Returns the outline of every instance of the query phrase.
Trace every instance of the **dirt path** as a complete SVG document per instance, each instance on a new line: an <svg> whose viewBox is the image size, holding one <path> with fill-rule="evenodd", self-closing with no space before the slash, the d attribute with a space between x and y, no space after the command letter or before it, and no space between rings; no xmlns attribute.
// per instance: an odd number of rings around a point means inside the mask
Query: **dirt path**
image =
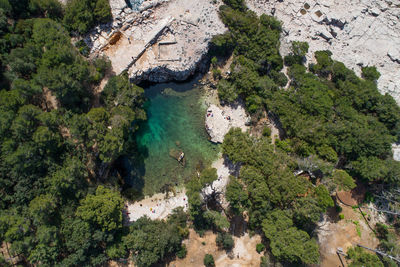
<svg viewBox="0 0 400 267"><path fill-rule="evenodd" d="M111 70L111 68L107 70L104 76L99 85L93 88L93 95L92 106L95 107L100 107L100 97L102 92L107 84L109 79L116 74Z"/></svg>
<svg viewBox="0 0 400 267"><path fill-rule="evenodd" d="M379 243L379 241L364 219L359 209L340 203L339 204L342 209L340 213L345 217L340 220L339 215L333 209L326 215L324 215L324 220L319 224L318 235L318 239L320 244L321 262L321 266L333 267L342 266L339 258L336 252L339 247L345 252L351 247L358 243L375 249ZM358 194L347 192L340 192L340 196L348 202L356 205L364 198ZM375 214L372 214L368 209L363 209L366 218L371 218L369 224L374 221ZM342 257L346 266L347 266L344 258Z"/></svg>

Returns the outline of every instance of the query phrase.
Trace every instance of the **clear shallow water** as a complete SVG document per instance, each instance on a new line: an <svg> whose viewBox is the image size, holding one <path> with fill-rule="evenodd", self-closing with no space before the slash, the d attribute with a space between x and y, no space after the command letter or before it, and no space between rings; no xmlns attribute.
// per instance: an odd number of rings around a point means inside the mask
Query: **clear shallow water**
<svg viewBox="0 0 400 267"><path fill-rule="evenodd" d="M192 81L181 83L171 83L157 84L145 89L145 94L148 99L145 107L147 112L148 120L140 125L140 129L136 134L136 138L139 153L132 185L134 186L140 182L143 187L143 193L146 195L159 191L163 185L168 184L174 185L182 183L186 177L187 178L194 174L199 163L205 165L209 164L216 158L218 151L218 146L208 141L208 136L204 128L204 114L206 107L201 104L202 91L201 87L194 86L198 79L193 79ZM185 168L178 161L170 156L170 149L179 149L184 151L186 162Z"/></svg>

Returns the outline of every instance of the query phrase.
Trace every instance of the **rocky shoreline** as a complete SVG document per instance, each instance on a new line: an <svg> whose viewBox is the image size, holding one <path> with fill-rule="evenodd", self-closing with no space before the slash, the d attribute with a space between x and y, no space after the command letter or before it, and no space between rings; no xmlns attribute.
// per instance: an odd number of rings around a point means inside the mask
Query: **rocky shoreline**
<svg viewBox="0 0 400 267"><path fill-rule="evenodd" d="M142 81L159 82L165 82L173 80L182 81L201 69L207 55L210 41L214 35L222 33L227 29L218 17L218 9L220 1L201 0L194 2L182 0L144 0L136 10L129 9L124 0L110 0L113 17L113 23L97 27L83 39L89 47L92 56L103 55L107 56L111 61L114 72L118 75L126 70L133 82L137 83Z"/></svg>
<svg viewBox="0 0 400 267"><path fill-rule="evenodd" d="M105 55L109 57L116 75L126 70L134 83L146 80L152 82L183 81L200 69L208 50L211 37L224 32L226 28L218 17L218 8L223 2L202 0L194 2L182 0L150 0L138 1L138 7L134 10L128 7L125 0L110 0L113 17L113 22L106 25L98 26L84 39L90 48L92 55ZM314 63L313 52L326 49L333 53L333 58L340 61L360 75L362 66L376 66L382 75L378 81L378 87L381 93L389 93L400 104L400 22L400 0L370 1L353 0L345 2L334 0L283 1L279 0L246 0L248 7L259 15L263 13L276 16L283 24L281 55L287 55L291 41L307 41L311 47L307 58L309 63Z"/></svg>

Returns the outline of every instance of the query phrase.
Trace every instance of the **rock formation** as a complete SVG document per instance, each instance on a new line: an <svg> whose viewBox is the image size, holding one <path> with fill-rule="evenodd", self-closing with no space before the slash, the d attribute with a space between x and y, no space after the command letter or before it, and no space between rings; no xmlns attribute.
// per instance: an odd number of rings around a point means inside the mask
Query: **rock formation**
<svg viewBox="0 0 400 267"><path fill-rule="evenodd" d="M234 127L238 127L245 131L249 128L246 126L250 121L250 117L246 113L245 108L241 105L228 106L218 107L217 105L211 104L207 110L205 121L205 126L208 133L212 142L217 143L222 143L225 135L230 129Z"/></svg>
<svg viewBox="0 0 400 267"><path fill-rule="evenodd" d="M184 80L194 73L203 57L207 52L209 43L213 35L225 32L225 27L218 17L218 1L200 0L196 1L178 0L154 0L136 1L137 6L132 9L126 5L125 0L110 0L113 17L113 22L107 25L102 25L94 29L85 39L90 48L92 54L105 54L110 58L114 70L116 74L127 71L132 80L136 82L143 80L147 80L155 82L163 82L171 80Z"/></svg>
<svg viewBox="0 0 400 267"><path fill-rule="evenodd" d="M382 75L378 81L378 87L381 93L390 93L400 105L400 0L384 0L380 1L364 0L351 0L345 1L337 0L247 0L248 7L260 15L264 13L275 16L283 22L283 28L281 54L286 55L291 41L307 41L310 46L310 52L307 58L312 61L311 55L314 51L329 49L333 54L333 58L342 62L348 67L354 69L356 73L360 74L362 66L376 66Z"/></svg>

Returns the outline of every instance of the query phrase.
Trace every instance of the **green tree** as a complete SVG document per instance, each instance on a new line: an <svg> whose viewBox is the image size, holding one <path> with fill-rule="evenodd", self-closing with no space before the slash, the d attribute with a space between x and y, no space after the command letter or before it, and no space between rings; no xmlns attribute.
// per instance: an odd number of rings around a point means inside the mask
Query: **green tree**
<svg viewBox="0 0 400 267"><path fill-rule="evenodd" d="M224 232L222 233L218 233L216 239L216 243L218 247L222 248L227 251L231 251L234 246L234 241L232 237L233 236L228 233Z"/></svg>
<svg viewBox="0 0 400 267"><path fill-rule="evenodd" d="M215 168L207 168L202 171L200 175L200 181L202 185L202 187L204 187L212 184L218 177L217 173L217 169Z"/></svg>
<svg viewBox="0 0 400 267"><path fill-rule="evenodd" d="M51 219L52 214L53 216L57 206L56 200L52 196L48 194L44 194L37 197L32 200L29 205L29 210L30 216L35 219L34 220L35 225L39 225L43 223L48 223Z"/></svg>
<svg viewBox="0 0 400 267"><path fill-rule="evenodd" d="M123 238L126 247L132 251L133 259L138 267L145 266L150 266L164 259L168 255L175 253L181 249L181 242L183 238L179 231L179 227L184 227L183 221L181 225L168 222L160 221L153 221L146 217L142 217L132 224L129 234Z"/></svg>
<svg viewBox="0 0 400 267"><path fill-rule="evenodd" d="M293 226L293 222L286 212L279 210L275 210L268 214L266 219L263 221L262 228L265 235L270 242L271 251L274 256L281 260L296 263L302 262L306 264L317 264L319 260L318 244L315 240L311 239L307 233L294 227Z"/></svg>
<svg viewBox="0 0 400 267"><path fill-rule="evenodd" d="M354 189L356 186L354 180L346 171L336 169L338 170L334 170L333 175L333 181L337 186L339 190L344 190L346 191Z"/></svg>
<svg viewBox="0 0 400 267"><path fill-rule="evenodd" d="M97 0L96 3L94 10L94 14L97 22L102 23L106 23L112 19L111 10L110 5L108 0Z"/></svg>
<svg viewBox="0 0 400 267"><path fill-rule="evenodd" d="M235 89L233 85L228 81L224 79L221 79L218 84L217 86L218 92L218 96L220 100L229 103L233 102L238 98L238 94Z"/></svg>
<svg viewBox="0 0 400 267"><path fill-rule="evenodd" d="M226 190L226 197L230 204L230 207L234 214L240 214L245 210L243 209L247 206L248 198L247 192L245 191L243 186L235 177L231 176L230 175L230 180Z"/></svg>
<svg viewBox="0 0 400 267"><path fill-rule="evenodd" d="M82 200L80 205L77 209L76 214L79 217L83 220L95 226L99 226L102 231L107 232L119 229L122 227L122 215L123 201L119 193L107 188L102 186L98 186L94 195L90 194L86 196L86 198Z"/></svg>
<svg viewBox="0 0 400 267"><path fill-rule="evenodd" d="M380 74L377 70L375 66L371 66L373 67L363 67L362 70L362 74L363 78L369 80L373 81L377 81L379 79L380 75Z"/></svg>
<svg viewBox="0 0 400 267"><path fill-rule="evenodd" d="M41 15L45 17L49 17L54 19L58 19L63 17L63 12L61 4L56 0L30 0L30 4L29 9L30 7L31 12Z"/></svg>
<svg viewBox="0 0 400 267"><path fill-rule="evenodd" d="M213 256L210 254L206 254L204 257L203 262L206 267L211 267L215 266L215 264Z"/></svg>
<svg viewBox="0 0 400 267"><path fill-rule="evenodd" d="M313 196L314 195L319 206L320 206L325 212L327 208L335 206L332 198L329 193L328 189L323 185L322 184L315 187Z"/></svg>
<svg viewBox="0 0 400 267"><path fill-rule="evenodd" d="M225 230L229 228L230 224L227 218L220 213L221 212L210 210L208 210L203 213L203 217L209 224L214 225L217 229L221 230Z"/></svg>
<svg viewBox="0 0 400 267"><path fill-rule="evenodd" d="M111 18L111 9L108 0L95 0L97 1L85 0L80 1L78 0L72 0L67 3L65 10L64 22L68 29L75 31L81 34L88 32L96 23L104 23L108 22Z"/></svg>
<svg viewBox="0 0 400 267"><path fill-rule="evenodd" d="M388 170L387 166L385 161L380 159L376 157L360 157L357 161L353 162L352 161L353 170L356 174L360 176L360 177L369 181L380 180L384 180L387 174Z"/></svg>
<svg viewBox="0 0 400 267"><path fill-rule="evenodd" d="M352 267L361 266L382 267L384 266L383 264L377 256L373 254L364 251L364 249L360 247L356 247L352 248L349 248L347 252L348 256L348 257L351 261L350 265L348 265Z"/></svg>

